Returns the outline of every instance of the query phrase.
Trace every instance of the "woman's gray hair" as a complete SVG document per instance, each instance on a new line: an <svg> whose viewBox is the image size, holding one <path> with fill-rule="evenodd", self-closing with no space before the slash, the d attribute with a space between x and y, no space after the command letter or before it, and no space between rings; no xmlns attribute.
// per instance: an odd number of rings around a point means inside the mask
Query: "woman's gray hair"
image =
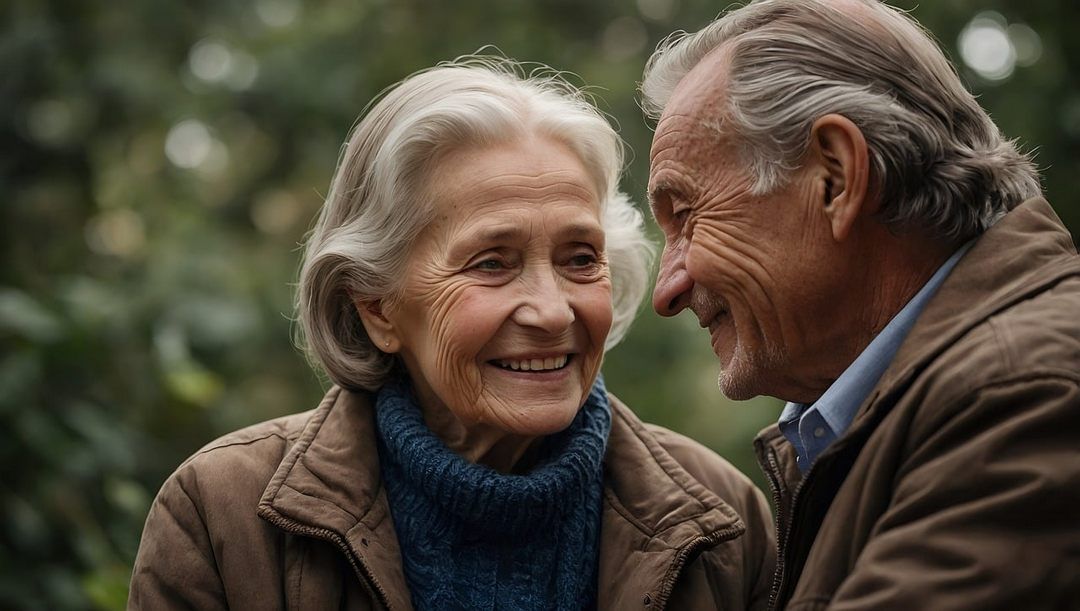
<svg viewBox="0 0 1080 611"><path fill-rule="evenodd" d="M551 69L541 66L527 74L523 65L505 58L470 56L415 73L387 90L365 113L348 137L325 203L306 242L297 295L298 341L314 365L321 367L333 382L351 389L378 390L395 364L395 357L381 352L370 340L356 311L356 301L392 299L400 288L404 267L415 237L434 217L426 180L442 155L453 148L501 143L530 134L551 138L568 146L582 161L598 192L613 290L613 323L605 348L613 347L627 332L646 289L653 248L644 235L642 215L617 187L623 163L623 144L614 130L581 90Z"/></svg>
<svg viewBox="0 0 1080 611"><path fill-rule="evenodd" d="M694 34L676 33L661 43L647 64L641 88L646 113L658 120L680 80L711 51L724 45L728 68L723 117L713 117L707 124L733 137L755 181L754 192L764 195L782 186L807 150L813 122L829 113L841 114L859 126L870 150L872 186L882 201L880 219L895 231L919 229L942 239L963 241L980 234L1018 203L1042 193L1038 173L1029 156L1019 152L1015 142L1004 139L996 125L964 87L954 69L928 32L906 14L875 0L824 1L816 0L764 0L733 10Z"/></svg>

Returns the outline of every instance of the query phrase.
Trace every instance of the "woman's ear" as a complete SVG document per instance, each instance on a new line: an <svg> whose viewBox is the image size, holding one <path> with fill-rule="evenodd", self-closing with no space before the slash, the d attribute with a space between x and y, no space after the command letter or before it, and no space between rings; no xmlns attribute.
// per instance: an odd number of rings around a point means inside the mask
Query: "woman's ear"
<svg viewBox="0 0 1080 611"><path fill-rule="evenodd" d="M364 300L353 298L354 305L369 337L375 346L384 353L392 354L397 352L400 348L400 338L394 325L387 317L383 310L383 302L379 300Z"/></svg>
<svg viewBox="0 0 1080 611"><path fill-rule="evenodd" d="M820 165L821 171L817 174L824 183L822 205L831 226L833 237L838 242L846 239L857 219L861 216L873 213L877 207L868 194L869 156L867 145L861 130L851 121L842 115L828 114L815 121L811 134L811 162Z"/></svg>

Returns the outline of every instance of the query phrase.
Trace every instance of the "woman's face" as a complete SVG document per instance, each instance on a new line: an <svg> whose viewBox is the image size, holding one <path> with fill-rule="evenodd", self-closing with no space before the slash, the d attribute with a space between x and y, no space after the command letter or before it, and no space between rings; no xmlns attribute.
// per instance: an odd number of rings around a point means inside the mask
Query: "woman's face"
<svg viewBox="0 0 1080 611"><path fill-rule="evenodd" d="M402 293L390 303L383 303L381 312L389 327L390 350L400 353L427 414L445 408L466 426L487 425L510 434L533 436L549 434L567 427L585 400L601 365L604 343L611 324L611 282L605 254L598 195L583 165L566 146L537 136L508 144L450 152L437 166L428 189L436 210L435 221L420 235L410 255Z"/></svg>

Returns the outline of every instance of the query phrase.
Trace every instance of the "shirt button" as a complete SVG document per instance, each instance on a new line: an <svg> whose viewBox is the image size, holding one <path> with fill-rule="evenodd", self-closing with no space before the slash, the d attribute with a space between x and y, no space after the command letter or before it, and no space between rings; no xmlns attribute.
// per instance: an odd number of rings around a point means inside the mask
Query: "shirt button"
<svg viewBox="0 0 1080 611"><path fill-rule="evenodd" d="M826 432L824 427L818 427L814 428L813 434L815 438L823 438Z"/></svg>

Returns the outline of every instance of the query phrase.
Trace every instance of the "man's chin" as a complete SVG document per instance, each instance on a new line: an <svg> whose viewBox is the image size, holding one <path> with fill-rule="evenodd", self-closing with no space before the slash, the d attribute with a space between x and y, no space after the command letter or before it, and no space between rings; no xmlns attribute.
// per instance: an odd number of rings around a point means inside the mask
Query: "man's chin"
<svg viewBox="0 0 1080 611"><path fill-rule="evenodd" d="M721 369L717 381L720 392L727 398L734 401L743 401L751 399L761 394L754 388L755 386L742 376L733 375L729 369Z"/></svg>
<svg viewBox="0 0 1080 611"><path fill-rule="evenodd" d="M746 401L764 394L768 394L764 372L770 371L770 366L776 366L776 361L764 362L760 359L747 358L747 354L736 351L726 362L722 360L717 380L718 388L724 396L733 401Z"/></svg>

